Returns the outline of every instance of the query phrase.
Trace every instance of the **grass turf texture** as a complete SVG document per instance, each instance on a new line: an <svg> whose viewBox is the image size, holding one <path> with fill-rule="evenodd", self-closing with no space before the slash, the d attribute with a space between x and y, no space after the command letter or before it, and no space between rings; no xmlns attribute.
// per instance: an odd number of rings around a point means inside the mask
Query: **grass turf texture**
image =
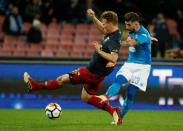
<svg viewBox="0 0 183 131"><path fill-rule="evenodd" d="M111 125L112 117L106 112L98 110L64 110L62 115L60 119L52 120L48 119L45 115L44 110L38 109L12 110L14 109L0 109L0 131L25 131L29 130L34 131L87 131L124 131L183 131L183 111L129 111L124 120L122 126L117 126Z"/></svg>

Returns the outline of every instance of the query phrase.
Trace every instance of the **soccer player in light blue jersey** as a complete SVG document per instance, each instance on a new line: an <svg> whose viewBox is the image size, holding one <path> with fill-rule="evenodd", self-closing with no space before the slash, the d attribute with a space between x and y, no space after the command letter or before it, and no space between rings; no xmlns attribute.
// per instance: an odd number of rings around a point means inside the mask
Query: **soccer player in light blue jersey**
<svg viewBox="0 0 183 131"><path fill-rule="evenodd" d="M145 92L146 90L147 81L149 76L151 65L151 39L150 35L146 29L145 30L144 26L139 23L139 15L133 12L130 12L125 14L125 22L126 28L128 31L128 36L126 40L121 42L122 47L123 46L128 46L129 48L129 57L128 59L121 68L116 75L116 78L108 90L107 89L106 95L99 96L106 100L109 100L109 98L117 94L122 86L128 84L128 88L126 92L126 95L124 103L122 107L121 117L119 122L118 125L122 125L122 120L125 115L131 107L133 103L135 94L136 94L139 89Z"/></svg>

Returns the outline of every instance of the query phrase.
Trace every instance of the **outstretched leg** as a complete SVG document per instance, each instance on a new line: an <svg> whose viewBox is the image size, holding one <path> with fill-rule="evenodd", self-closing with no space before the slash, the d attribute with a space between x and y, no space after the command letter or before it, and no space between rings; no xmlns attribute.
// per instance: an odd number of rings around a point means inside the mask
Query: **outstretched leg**
<svg viewBox="0 0 183 131"><path fill-rule="evenodd" d="M69 74L66 74L59 77L55 80L46 81L42 83L38 83L32 79L28 73L26 71L24 74L24 82L26 83L27 87L27 88L29 91L33 91L39 89L56 89L60 87L65 83L70 83L70 81Z"/></svg>
<svg viewBox="0 0 183 131"><path fill-rule="evenodd" d="M123 118L128 111L131 107L133 103L135 95L139 89L137 89L139 88L135 86L131 84L130 84L126 92L126 97L124 103L122 107L121 117Z"/></svg>

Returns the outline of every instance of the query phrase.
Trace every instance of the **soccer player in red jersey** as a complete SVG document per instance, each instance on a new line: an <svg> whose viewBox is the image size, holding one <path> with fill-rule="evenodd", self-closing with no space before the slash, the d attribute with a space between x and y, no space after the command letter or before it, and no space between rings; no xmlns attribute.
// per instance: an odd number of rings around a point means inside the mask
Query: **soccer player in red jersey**
<svg viewBox="0 0 183 131"><path fill-rule="evenodd" d="M88 14L93 20L93 21L97 28L101 33L105 35L103 39L100 43L96 42L93 42L93 46L95 47L95 52L87 67L83 68L80 68L67 74L65 74L59 77L55 80L46 81L42 83L38 83L32 79L28 73L26 71L24 74L24 82L26 83L28 91L32 91L40 89L55 89L60 88L65 84L83 84L83 87L81 95L81 99L89 104L93 105L98 108L105 110L111 114L112 115L116 125L119 123L121 110L119 107L113 107L104 101L99 97L94 95L97 93L101 86L102 81L104 80L105 76L109 75L113 70L118 58L120 47L120 42L122 38L122 36L121 32L118 28L118 17L116 13L112 11L106 11L101 14L101 21L95 16L95 12L93 10L89 9L88 11L87 9Z"/></svg>

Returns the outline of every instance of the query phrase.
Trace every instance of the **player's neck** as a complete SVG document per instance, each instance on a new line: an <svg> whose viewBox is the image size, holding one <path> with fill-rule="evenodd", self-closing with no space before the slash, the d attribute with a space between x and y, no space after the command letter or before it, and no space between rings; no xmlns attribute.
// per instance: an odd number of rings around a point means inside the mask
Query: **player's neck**
<svg viewBox="0 0 183 131"><path fill-rule="evenodd" d="M115 26L114 25L108 33L109 34L110 34L117 31L118 29L119 28Z"/></svg>
<svg viewBox="0 0 183 131"><path fill-rule="evenodd" d="M135 32L138 32L140 29L140 24L138 24Z"/></svg>

